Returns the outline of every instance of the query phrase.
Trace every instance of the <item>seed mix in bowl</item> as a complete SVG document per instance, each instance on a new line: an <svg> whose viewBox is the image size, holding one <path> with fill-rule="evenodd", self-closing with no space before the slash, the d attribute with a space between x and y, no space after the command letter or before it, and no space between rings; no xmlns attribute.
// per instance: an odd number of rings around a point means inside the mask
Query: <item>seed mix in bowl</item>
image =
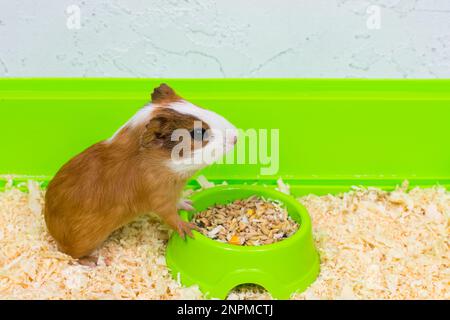
<svg viewBox="0 0 450 320"><path fill-rule="evenodd" d="M288 214L286 210L279 201L269 201L257 196L253 196L246 199L236 200L230 204L213 206L195 215L192 221L200 228L200 232L211 239L236 245L240 245L255 246L269 244L280 241L291 236L298 230L299 226Z"/></svg>

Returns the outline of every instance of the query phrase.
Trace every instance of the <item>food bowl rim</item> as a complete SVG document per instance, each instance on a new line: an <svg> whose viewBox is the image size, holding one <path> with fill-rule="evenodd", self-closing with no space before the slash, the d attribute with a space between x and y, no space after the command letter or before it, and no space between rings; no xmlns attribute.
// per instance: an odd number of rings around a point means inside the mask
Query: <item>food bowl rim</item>
<svg viewBox="0 0 450 320"><path fill-rule="evenodd" d="M194 205L196 201L206 197L210 197L219 192L227 190L247 190L254 191L256 196L261 196L270 200L280 201L283 205L289 203L289 206L294 208L300 218L299 228L294 234L287 238L274 243L257 246L243 246L224 243L210 238L195 230L193 230L194 239L189 240L198 241L206 246L224 249L230 251L245 252L270 251L293 245L305 238L311 231L311 223L308 211L300 202L293 197L267 186L253 185L221 185L202 190L195 193L190 197ZM187 222L190 213L182 209L180 212L182 218ZM195 210L194 216L199 211ZM236 197L236 200L241 198ZM288 214L291 214L288 209Z"/></svg>

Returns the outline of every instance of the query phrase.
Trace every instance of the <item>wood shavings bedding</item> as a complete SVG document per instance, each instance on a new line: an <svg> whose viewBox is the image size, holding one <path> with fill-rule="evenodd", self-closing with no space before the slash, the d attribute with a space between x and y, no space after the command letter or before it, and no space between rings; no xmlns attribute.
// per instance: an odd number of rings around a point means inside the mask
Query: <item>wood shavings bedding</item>
<svg viewBox="0 0 450 320"><path fill-rule="evenodd" d="M450 213L450 193L443 188L415 189L407 193L403 186L390 194L373 188L356 190L337 196L308 196L299 199L309 210L313 223L315 241L321 255L321 273L315 283L303 293L295 295L294 299L432 299L450 299L449 217ZM177 281L172 279L166 267L164 255L169 232L156 216L146 215L114 233L99 251L99 266L92 268L78 265L73 259L57 251L55 244L47 232L42 214L43 192L35 182L29 182L29 194L12 188L0 193L0 299L199 299L203 297L197 287L184 288ZM257 299L270 298L269 294L257 286L239 286L229 295L228 299Z"/></svg>
<svg viewBox="0 0 450 320"><path fill-rule="evenodd" d="M0 194L0 299L181 299L179 298L196 299L202 297L197 287L183 288L170 275L166 267L164 256L168 235L167 229L154 216L144 216L125 227L115 232L99 251L99 266L92 268L79 265L68 256L57 251L55 243L47 233L42 213L43 198L44 194L35 183L31 182L29 194L12 189ZM107 267L105 260L109 262Z"/></svg>

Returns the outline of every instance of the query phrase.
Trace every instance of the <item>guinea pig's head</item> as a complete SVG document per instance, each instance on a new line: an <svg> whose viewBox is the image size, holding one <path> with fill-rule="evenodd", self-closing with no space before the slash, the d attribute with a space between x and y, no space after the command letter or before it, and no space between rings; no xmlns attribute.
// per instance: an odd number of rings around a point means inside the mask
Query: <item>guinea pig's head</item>
<svg viewBox="0 0 450 320"><path fill-rule="evenodd" d="M152 103L141 109L129 122L140 127L140 153L152 157L156 152L163 155L165 165L171 170L181 175L189 176L196 171L217 161L233 148L237 140L237 130L228 120L213 111L207 110L193 104L178 96L172 88L163 83L159 87L155 88L152 94Z"/></svg>

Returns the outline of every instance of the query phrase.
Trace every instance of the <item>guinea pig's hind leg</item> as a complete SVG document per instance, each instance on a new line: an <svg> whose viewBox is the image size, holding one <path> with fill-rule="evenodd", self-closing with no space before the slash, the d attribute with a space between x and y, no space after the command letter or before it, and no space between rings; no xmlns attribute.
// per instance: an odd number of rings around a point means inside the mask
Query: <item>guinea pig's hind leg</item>
<svg viewBox="0 0 450 320"><path fill-rule="evenodd" d="M103 232L92 232L92 236L86 235L88 234L83 234L74 238L70 244L64 246L59 244L58 246L59 250L69 255L73 258L77 260L80 265L94 267L98 265L99 254L97 250L107 238L110 232L109 230L103 230Z"/></svg>
<svg viewBox="0 0 450 320"><path fill-rule="evenodd" d="M98 262L98 256L86 256L78 259L78 262L80 265L92 267L96 267Z"/></svg>
<svg viewBox="0 0 450 320"><path fill-rule="evenodd" d="M77 259L78 263L81 265L90 267L94 267L98 266L102 264L99 264L100 257L100 253L92 253L91 255L85 256ZM103 265L108 266L112 265L111 264L111 259L108 257L103 256L102 259L103 260Z"/></svg>
<svg viewBox="0 0 450 320"><path fill-rule="evenodd" d="M193 206L191 205L193 204L191 200L187 199L180 199L177 205L177 209L182 210L190 211L194 211L195 210Z"/></svg>

